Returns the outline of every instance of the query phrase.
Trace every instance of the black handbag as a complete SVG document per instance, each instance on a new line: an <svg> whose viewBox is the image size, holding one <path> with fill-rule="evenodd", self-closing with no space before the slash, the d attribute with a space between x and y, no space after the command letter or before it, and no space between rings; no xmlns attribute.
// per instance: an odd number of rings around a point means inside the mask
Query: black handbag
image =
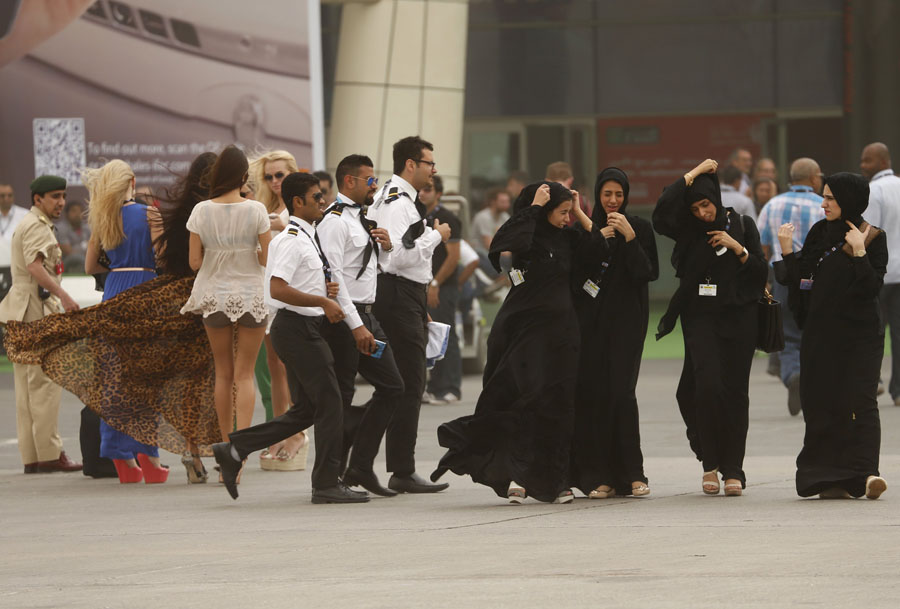
<svg viewBox="0 0 900 609"><path fill-rule="evenodd" d="M774 299L767 288L763 297L758 300L758 326L756 348L761 351L768 353L778 352L784 349L783 310L780 302Z"/></svg>

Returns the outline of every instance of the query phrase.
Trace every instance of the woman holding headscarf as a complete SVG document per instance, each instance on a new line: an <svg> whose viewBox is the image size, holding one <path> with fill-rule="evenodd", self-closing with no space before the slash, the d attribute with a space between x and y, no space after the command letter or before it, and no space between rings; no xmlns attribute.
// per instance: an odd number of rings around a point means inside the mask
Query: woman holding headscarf
<svg viewBox="0 0 900 609"><path fill-rule="evenodd" d="M705 494L716 495L720 492L719 473L724 481L726 496L740 496L746 484L743 463L748 425L749 395L749 376L757 337L757 301L762 296L767 276L767 265L761 249L755 221L722 205L715 160L707 159L664 190L653 213L653 224L656 231L675 240L672 262L680 282L658 327L657 340L670 333L680 315L685 348L684 364L676 396L692 450L703 465L702 489Z"/></svg>
<svg viewBox="0 0 900 609"><path fill-rule="evenodd" d="M598 255L590 250L606 246L598 231L592 234L592 222L573 202L573 193L558 183L541 182L526 187L515 202L514 215L500 227L492 241L488 259L499 273L500 252L512 252L512 287L495 320L488 341L488 355L484 375L484 386L473 414L444 424L438 428L439 444L448 449L431 478L436 482L448 469L459 475L469 474L474 481L491 487L499 495L519 504L528 494L544 502L567 503L573 499L568 476L580 334L569 287L574 259ZM566 228L572 212L585 231Z"/></svg>
<svg viewBox="0 0 900 609"><path fill-rule="evenodd" d="M786 256L774 266L777 280L788 287L790 307L802 329L800 394L806 427L803 447L797 459L796 487L799 496L808 497L818 494L821 498L879 497L888 487L879 475L880 423L876 397L884 346L884 332L880 323L878 297L889 260L885 232L866 224L861 215L868 205L869 185L860 175L839 172L826 179L823 191L825 218L812 226L799 253L792 253L793 224L784 224L777 234Z"/></svg>
<svg viewBox="0 0 900 609"><path fill-rule="evenodd" d="M606 239L607 247L595 258L578 260L573 278L574 302L581 330L581 351L575 403L575 422L572 455L572 483L594 500L620 495L646 496L650 491L643 469L643 458L640 446L639 415L635 391L649 318L648 282L658 279L659 269L655 239L651 223L627 213L629 183L626 174L618 168L610 167L600 172L595 183L592 221Z"/></svg>

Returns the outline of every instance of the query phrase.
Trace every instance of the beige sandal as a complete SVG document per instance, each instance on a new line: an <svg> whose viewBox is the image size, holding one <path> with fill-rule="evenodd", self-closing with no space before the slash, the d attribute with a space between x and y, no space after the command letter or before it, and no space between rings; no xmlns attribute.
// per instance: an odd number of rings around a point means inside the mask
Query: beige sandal
<svg viewBox="0 0 900 609"><path fill-rule="evenodd" d="M725 496L741 496L742 494L743 486L740 480L734 479L725 479L724 492Z"/></svg>
<svg viewBox="0 0 900 609"><path fill-rule="evenodd" d="M511 481L508 488L507 495L510 504L522 504L527 497L527 493L524 487L523 487L514 481Z"/></svg>
<svg viewBox="0 0 900 609"><path fill-rule="evenodd" d="M867 478L865 495L867 499L875 500L879 498L883 492L887 491L887 482L881 477L872 475Z"/></svg>
<svg viewBox="0 0 900 609"><path fill-rule="evenodd" d="M632 483L631 491L633 496L639 497L646 496L650 494L650 490L649 486L645 482L637 481Z"/></svg>
<svg viewBox="0 0 900 609"><path fill-rule="evenodd" d="M711 471L703 473L702 484L702 489L705 495L718 495L720 490L720 483L718 479L718 470L717 468Z"/></svg>
<svg viewBox="0 0 900 609"><path fill-rule="evenodd" d="M591 491L588 495L590 499L605 499L614 497L616 493L615 489L611 488L609 485L600 485L595 489Z"/></svg>

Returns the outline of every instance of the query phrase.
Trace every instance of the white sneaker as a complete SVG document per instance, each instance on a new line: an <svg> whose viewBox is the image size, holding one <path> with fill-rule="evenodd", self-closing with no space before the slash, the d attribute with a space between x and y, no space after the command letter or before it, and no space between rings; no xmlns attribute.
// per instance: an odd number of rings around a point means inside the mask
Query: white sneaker
<svg viewBox="0 0 900 609"><path fill-rule="evenodd" d="M443 404L447 402L437 397L426 391L423 394L422 399L422 403L427 404Z"/></svg>
<svg viewBox="0 0 900 609"><path fill-rule="evenodd" d="M436 398L444 403L452 403L460 401L460 398L453 394L449 392L442 397Z"/></svg>

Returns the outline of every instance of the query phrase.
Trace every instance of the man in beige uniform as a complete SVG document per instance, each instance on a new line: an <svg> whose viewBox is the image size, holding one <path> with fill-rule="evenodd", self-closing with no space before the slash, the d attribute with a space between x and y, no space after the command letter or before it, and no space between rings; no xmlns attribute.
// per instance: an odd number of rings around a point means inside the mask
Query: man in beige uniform
<svg viewBox="0 0 900 609"><path fill-rule="evenodd" d="M0 324L11 320L28 322L38 320L48 314L76 310L78 306L59 284L62 271L61 250L56 238L52 221L60 216L65 203L66 180L60 177L44 175L31 182L32 208L16 229L12 238L11 251L12 288L0 304ZM82 465L69 459L62 449L62 442L57 430L61 389L44 374L39 365L14 364L14 374L18 445L26 473L62 471L81 471Z"/></svg>

